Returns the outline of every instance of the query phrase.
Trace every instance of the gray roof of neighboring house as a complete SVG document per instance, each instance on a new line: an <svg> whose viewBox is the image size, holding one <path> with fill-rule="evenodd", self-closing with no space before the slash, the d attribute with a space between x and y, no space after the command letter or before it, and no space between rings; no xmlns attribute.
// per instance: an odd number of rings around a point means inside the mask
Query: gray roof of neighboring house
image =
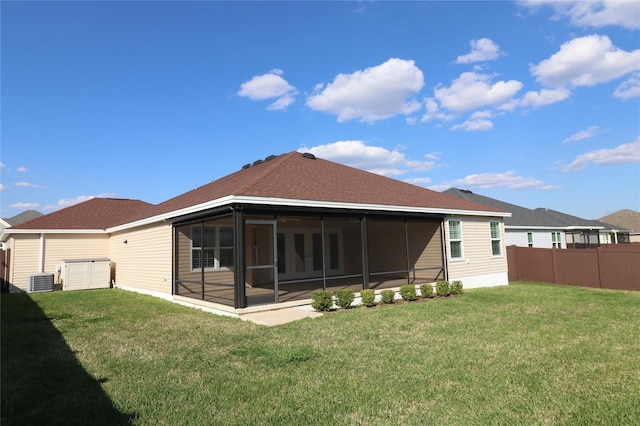
<svg viewBox="0 0 640 426"><path fill-rule="evenodd" d="M38 217L43 216L43 214L37 211L33 210L27 210L19 214L9 218L3 218L3 220L12 226L34 219Z"/></svg>
<svg viewBox="0 0 640 426"><path fill-rule="evenodd" d="M573 227L584 228L603 228L606 230L618 229L616 230L624 230L619 227L616 227L603 222L592 220L588 220L553 210L544 208L529 209L477 194L467 190L455 188L450 188L443 193L486 205L506 211L511 212L513 216L504 218L505 226L518 227L538 227L561 228Z"/></svg>
<svg viewBox="0 0 640 426"><path fill-rule="evenodd" d="M544 208L538 208L534 210L541 213L545 213L553 217L557 220L563 223L568 227L572 226L584 228L589 227L598 228L602 227L606 230L624 230L619 227L611 225L602 221L585 219L564 213L550 209Z"/></svg>
<svg viewBox="0 0 640 426"><path fill-rule="evenodd" d="M540 212L480 195L467 190L455 188L451 188L443 192L447 194L503 210L512 213L512 216L504 219L505 226L517 226L540 227L561 228L567 225L557 220L552 216Z"/></svg>

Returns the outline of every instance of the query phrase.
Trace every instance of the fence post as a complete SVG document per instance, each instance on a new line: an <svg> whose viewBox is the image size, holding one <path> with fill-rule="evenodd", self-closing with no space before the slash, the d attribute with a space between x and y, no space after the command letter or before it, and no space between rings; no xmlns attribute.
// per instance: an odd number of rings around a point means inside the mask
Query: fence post
<svg viewBox="0 0 640 426"><path fill-rule="evenodd" d="M602 268L600 263L601 261L600 257L600 253L601 247L597 247L596 250L596 264L598 272L598 280L599 288L602 288L602 279L601 272Z"/></svg>
<svg viewBox="0 0 640 426"><path fill-rule="evenodd" d="M553 283L556 284L558 283L557 276L558 275L557 270L556 248L552 248L552 265L553 279Z"/></svg>

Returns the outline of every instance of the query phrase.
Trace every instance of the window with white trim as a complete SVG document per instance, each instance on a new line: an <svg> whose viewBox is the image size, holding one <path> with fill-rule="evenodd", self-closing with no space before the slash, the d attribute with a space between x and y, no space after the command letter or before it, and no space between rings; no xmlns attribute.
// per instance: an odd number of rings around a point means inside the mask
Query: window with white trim
<svg viewBox="0 0 640 426"><path fill-rule="evenodd" d="M491 246L493 256L500 256L501 252L500 223L498 222L490 222Z"/></svg>
<svg viewBox="0 0 640 426"><path fill-rule="evenodd" d="M207 224L191 226L191 260L192 270L199 270L203 268L207 270L226 268L233 267L233 227Z"/></svg>
<svg viewBox="0 0 640 426"><path fill-rule="evenodd" d="M561 232L555 232L555 231L551 233L552 241L552 247L555 248L562 248L561 236Z"/></svg>
<svg viewBox="0 0 640 426"><path fill-rule="evenodd" d="M451 259L463 259L462 238L461 222L458 220L448 220L449 233L450 253Z"/></svg>
<svg viewBox="0 0 640 426"><path fill-rule="evenodd" d="M531 232L527 232L527 235L528 247L532 247L534 246L533 239L533 233Z"/></svg>

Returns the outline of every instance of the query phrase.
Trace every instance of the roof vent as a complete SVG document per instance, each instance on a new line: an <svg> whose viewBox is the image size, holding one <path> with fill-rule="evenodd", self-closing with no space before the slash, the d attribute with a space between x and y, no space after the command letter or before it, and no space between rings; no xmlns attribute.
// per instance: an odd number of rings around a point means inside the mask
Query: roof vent
<svg viewBox="0 0 640 426"><path fill-rule="evenodd" d="M265 161L269 161L276 158L276 156L274 155L270 155L268 156L263 160Z"/></svg>
<svg viewBox="0 0 640 426"><path fill-rule="evenodd" d="M248 168L251 167L251 164L249 163L242 166L242 168L243 170Z"/></svg>
<svg viewBox="0 0 640 426"><path fill-rule="evenodd" d="M255 166L263 162L263 160L259 159L255 161L254 161L252 165L253 166Z"/></svg>
<svg viewBox="0 0 640 426"><path fill-rule="evenodd" d="M302 154L304 158L315 160L316 159L315 155L312 154L308 152Z"/></svg>
<svg viewBox="0 0 640 426"><path fill-rule="evenodd" d="M473 194L473 192L469 190L465 189L461 189L460 192L469 194Z"/></svg>

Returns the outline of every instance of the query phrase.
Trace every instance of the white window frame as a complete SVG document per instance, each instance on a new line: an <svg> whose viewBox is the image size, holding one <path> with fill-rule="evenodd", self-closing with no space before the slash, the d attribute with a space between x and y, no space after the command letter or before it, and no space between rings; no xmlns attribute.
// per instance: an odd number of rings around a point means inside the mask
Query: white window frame
<svg viewBox="0 0 640 426"><path fill-rule="evenodd" d="M452 220L448 220L449 247L449 258L452 260L464 260L463 232L462 229L462 221L457 219ZM452 224L457 224L459 231L459 238L452 238ZM460 249L460 256L454 257L453 254L453 243L459 243Z"/></svg>
<svg viewBox="0 0 640 426"><path fill-rule="evenodd" d="M499 221L491 221L489 222L491 245L491 249L492 257L500 257L503 255L502 244L502 235L500 223ZM494 253L494 242L498 242L498 254ZM494 228L493 224L497 230L497 237L495 237L493 232Z"/></svg>
<svg viewBox="0 0 640 426"><path fill-rule="evenodd" d="M551 232L552 246L554 248L562 248L562 233L558 231L553 231Z"/></svg>
<svg viewBox="0 0 640 426"><path fill-rule="evenodd" d="M232 225L194 224L190 226L191 232L191 238L190 245L191 243L190 257L191 271L195 272L203 270L202 266L195 268L193 267L194 251L209 250L213 250L214 254L214 259L213 266L204 267L204 271L229 270L233 267L233 265L227 266L221 266L220 258L222 249L233 249L233 245L229 246L221 246L220 243L221 228L231 228L233 233L233 229ZM201 226L207 228L211 228L215 230L215 237L214 246L206 246L202 247L193 245L193 236L194 230L201 231ZM204 259L201 259L201 265L204 265ZM205 244L203 240L201 244ZM233 244L233 237L232 242Z"/></svg>
<svg viewBox="0 0 640 426"><path fill-rule="evenodd" d="M533 232L527 232L527 244L529 248L534 247L534 241Z"/></svg>

